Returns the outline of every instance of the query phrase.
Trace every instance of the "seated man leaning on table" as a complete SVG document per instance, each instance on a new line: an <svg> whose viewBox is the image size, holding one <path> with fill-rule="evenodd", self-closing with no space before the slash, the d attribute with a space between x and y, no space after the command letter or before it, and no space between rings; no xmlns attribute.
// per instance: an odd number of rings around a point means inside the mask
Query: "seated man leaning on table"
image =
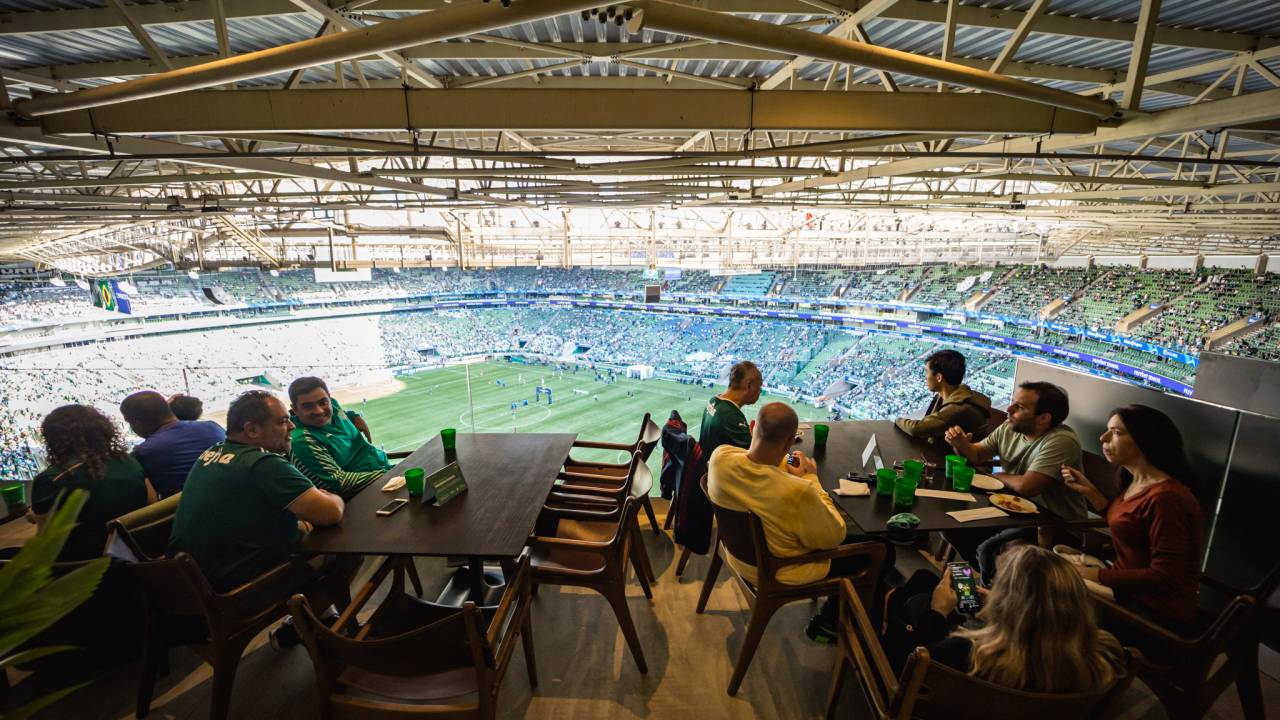
<svg viewBox="0 0 1280 720"><path fill-rule="evenodd" d="M1006 487L1064 519L1077 520L1086 518L1086 504L1080 495L1067 488L1062 478L1062 467L1082 469L1082 452L1079 440L1073 429L1063 423L1069 412L1069 400L1064 390L1048 382L1025 382L1015 389L1008 410L1008 419L981 442L973 443L971 434L956 425L945 432L946 441L972 464L988 463L996 459L1003 470L995 475ZM1020 527L997 531L976 529L948 531L943 535L962 557L980 567L984 580L989 583L995 572L995 559L1006 544L1016 541L1037 542L1037 532L1035 527Z"/></svg>
<svg viewBox="0 0 1280 720"><path fill-rule="evenodd" d="M320 558L313 561L290 561L291 546L314 527L335 525L343 518L344 502L338 495L317 488L284 457L293 427L283 402L267 391L251 390L240 395L228 408L226 440L201 453L187 478L175 516L170 542L170 554L190 553L215 592L227 592L289 562L289 571L271 586L279 591L263 601L280 601L305 588L325 584L347 584L359 563L344 559ZM279 643L273 632L272 645L297 644L291 627Z"/></svg>
<svg viewBox="0 0 1280 720"><path fill-rule="evenodd" d="M295 426L290 437L291 460L315 485L348 499L393 467L385 453L370 442L371 435L367 424L357 412L343 409L331 396L325 382L317 377L302 377L293 381L288 389Z"/></svg>
<svg viewBox="0 0 1280 720"><path fill-rule="evenodd" d="M761 520L770 552L779 557L790 557L872 539L848 532L842 514L819 481L816 463L799 451L790 452L799 423L795 410L782 403L768 403L760 409L748 449L724 443L711 455L708 466L708 495L713 504L727 509L752 512ZM864 557L855 556L785 567L778 571L777 578L782 583L797 585L812 583L827 577L847 576L862 570L867 563ZM837 604L829 598L805 630L809 637L820 642L834 642ZM756 582L756 567L729 557L726 561L749 581ZM885 561L885 568L893 567L893 554L891 547Z"/></svg>
<svg viewBox="0 0 1280 720"><path fill-rule="evenodd" d="M987 426L991 402L986 396L971 389L963 383L967 362L962 354L953 350L945 349L934 353L927 358L924 365L927 388L934 396L921 419L898 418L895 423L898 428L915 438L928 440L933 443L942 444L943 435L948 428L959 425L967 433L977 433Z"/></svg>

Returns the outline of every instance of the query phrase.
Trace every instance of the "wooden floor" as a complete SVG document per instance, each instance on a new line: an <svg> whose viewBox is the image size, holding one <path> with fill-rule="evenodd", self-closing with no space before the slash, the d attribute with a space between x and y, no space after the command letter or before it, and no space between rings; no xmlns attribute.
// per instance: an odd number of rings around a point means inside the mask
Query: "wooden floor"
<svg viewBox="0 0 1280 720"><path fill-rule="evenodd" d="M723 577L703 615L693 613L707 561L696 555L682 579L674 576L674 555L669 537L652 535L646 524L645 541L659 577L652 602L645 599L633 579L629 591L630 605L648 660L649 674L639 675L607 603L600 596L571 589L543 588L534 604L534 624L540 685L531 695L519 651L502 685L499 717L556 720L608 718L688 718L696 720L820 718L835 650L806 640L802 630L815 605L797 602L775 615L737 698L726 696L725 689L744 630L747 606L737 589ZM308 718L316 716L313 668L303 647L277 652L267 646L265 633L252 644L240 666L233 704L233 717L251 719ZM159 684L151 717L160 720L202 720L206 717L211 681L210 669L189 651L173 652L173 672ZM39 717L114 720L132 719L137 663L118 669L50 709ZM1163 712L1145 688L1135 688L1127 702L1126 720L1163 718ZM1209 717L1221 720L1241 717L1233 690L1228 690ZM1280 683L1264 675L1263 684L1270 716L1280 718ZM420 562L424 582L439 589L447 571L442 562ZM841 716L864 717L850 691L846 691Z"/></svg>

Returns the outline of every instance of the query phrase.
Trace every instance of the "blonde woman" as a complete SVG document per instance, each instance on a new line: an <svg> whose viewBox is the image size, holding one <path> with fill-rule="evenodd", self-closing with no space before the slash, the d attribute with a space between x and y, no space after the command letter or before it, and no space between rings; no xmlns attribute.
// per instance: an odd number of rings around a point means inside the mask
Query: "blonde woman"
<svg viewBox="0 0 1280 720"><path fill-rule="evenodd" d="M910 632L892 644L900 649L895 660L905 661L906 649L926 645L934 660L998 685L1031 692L1056 693L1088 692L1104 688L1114 681L1124 658L1117 639L1099 628L1084 583L1068 561L1032 544L1011 547L999 557L997 577L990 591L982 591L982 608L975 616L981 627L956 629L948 634L949 618L955 613L957 598L948 580L939 581L930 595L921 594L906 602Z"/></svg>

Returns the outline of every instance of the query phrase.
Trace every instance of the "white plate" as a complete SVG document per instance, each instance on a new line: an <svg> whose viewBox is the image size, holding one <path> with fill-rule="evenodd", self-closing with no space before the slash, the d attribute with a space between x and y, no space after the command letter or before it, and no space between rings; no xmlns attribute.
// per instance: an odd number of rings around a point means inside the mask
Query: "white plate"
<svg viewBox="0 0 1280 720"><path fill-rule="evenodd" d="M975 474L971 483L971 487L981 490L988 491L999 491L1004 489L1004 484L996 478L987 475Z"/></svg>
<svg viewBox="0 0 1280 720"><path fill-rule="evenodd" d="M991 494L989 499L993 505L1009 512L1024 514L1038 513L1038 507L1033 503L1025 499L1013 495L1003 494Z"/></svg>

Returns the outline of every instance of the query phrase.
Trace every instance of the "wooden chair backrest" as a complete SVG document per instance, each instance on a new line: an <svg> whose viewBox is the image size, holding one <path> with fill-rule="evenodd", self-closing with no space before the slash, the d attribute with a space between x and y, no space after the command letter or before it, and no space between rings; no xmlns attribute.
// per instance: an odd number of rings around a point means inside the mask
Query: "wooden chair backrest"
<svg viewBox="0 0 1280 720"><path fill-rule="evenodd" d="M179 616L202 616L209 622L216 616L214 593L193 558L185 553L179 553L173 558L164 558L133 563L127 567L140 584L151 608L162 613Z"/></svg>
<svg viewBox="0 0 1280 720"><path fill-rule="evenodd" d="M106 554L127 560L140 561L165 557L181 493L172 496L114 519L108 523L109 533Z"/></svg>
<svg viewBox="0 0 1280 720"><path fill-rule="evenodd" d="M1119 677L1109 686L1091 692L1071 693L1032 693L1000 686L932 661L927 650L918 647L909 658L900 678L900 690L890 707L892 716L922 720L989 720L995 716L1010 720L1076 720L1111 717L1119 699L1132 681L1136 664L1132 655L1126 654L1126 663Z"/></svg>
<svg viewBox="0 0 1280 720"><path fill-rule="evenodd" d="M1096 487L1109 499L1116 497L1120 492L1118 473L1116 467L1109 462L1102 456L1085 450L1082 455L1083 472Z"/></svg>
<svg viewBox="0 0 1280 720"><path fill-rule="evenodd" d="M485 640L481 613L473 602L468 601L456 613L428 625L389 637L374 639L356 639L335 633L316 616L303 596L295 595L288 603L296 622L302 621L299 628L318 667L331 679L348 666L377 674L398 677L411 677L435 674L470 667L476 670L480 684L486 671L492 669L494 660Z"/></svg>
<svg viewBox="0 0 1280 720"><path fill-rule="evenodd" d="M712 502L711 504L716 524L719 539L734 558L751 565L758 566L756 547L756 540L751 523L753 518L749 512L737 511L722 507ZM709 499L708 476L704 474L700 482L703 491Z"/></svg>
<svg viewBox="0 0 1280 720"><path fill-rule="evenodd" d="M992 432L1007 420L1007 413L993 406L988 411L988 421L986 431L987 435Z"/></svg>
<svg viewBox="0 0 1280 720"><path fill-rule="evenodd" d="M647 462L654 450L658 445L661 439L662 433L662 428L651 417L647 412L644 417L642 428L637 444L637 449L641 454L641 462Z"/></svg>

